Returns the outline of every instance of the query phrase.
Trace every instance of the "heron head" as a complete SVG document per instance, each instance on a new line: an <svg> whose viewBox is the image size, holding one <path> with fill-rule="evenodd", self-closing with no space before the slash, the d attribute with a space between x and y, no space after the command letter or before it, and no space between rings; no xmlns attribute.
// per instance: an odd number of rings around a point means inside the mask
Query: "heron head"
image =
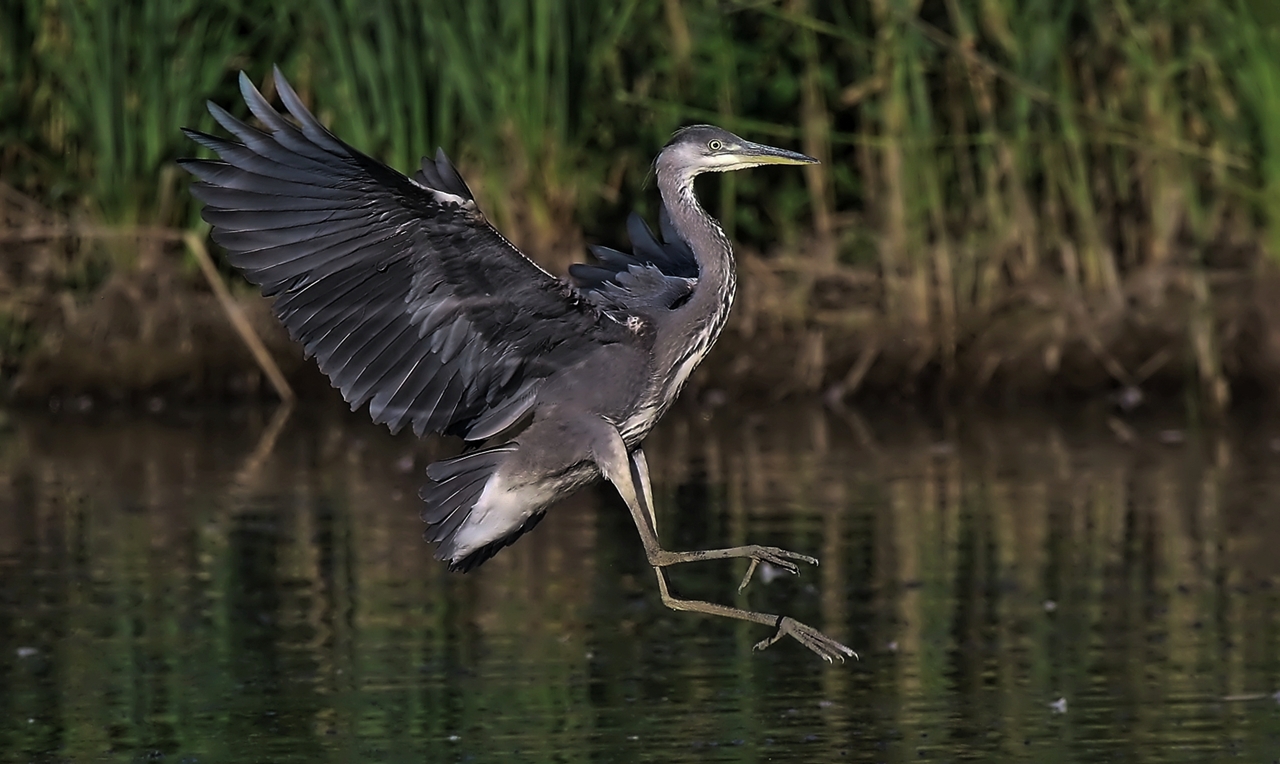
<svg viewBox="0 0 1280 764"><path fill-rule="evenodd" d="M694 125L678 130L659 155L658 164L691 176L706 172L724 172L774 164L796 165L818 163L816 159L799 153L749 141L720 128L708 125Z"/></svg>

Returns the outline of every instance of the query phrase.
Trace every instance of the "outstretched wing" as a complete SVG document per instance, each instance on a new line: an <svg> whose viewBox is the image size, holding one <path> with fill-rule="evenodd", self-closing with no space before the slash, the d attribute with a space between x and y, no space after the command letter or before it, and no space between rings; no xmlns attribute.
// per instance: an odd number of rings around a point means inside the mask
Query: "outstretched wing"
<svg viewBox="0 0 1280 764"><path fill-rule="evenodd" d="M267 129L253 129L212 103L208 106L216 121L242 141L233 142L188 129L186 135L217 153L221 160L182 160L180 164L198 178L192 193L206 204L202 214L232 263L274 300L274 312L355 410L367 403L375 422L388 424L394 433L409 422L418 434L431 430L479 441L500 431L527 413L543 380L601 345L624 340L625 329L565 283L540 269L488 224L463 180L441 152L410 179L347 145L319 124L276 69L276 87L296 126L274 110L242 72L239 85L249 108Z"/></svg>
<svg viewBox="0 0 1280 764"><path fill-rule="evenodd" d="M660 217L661 242L642 219L634 213L628 218L628 234L633 246L633 253L627 253L601 246L589 247L599 264L574 264L570 266L570 275L583 294L605 308L633 312L642 312L676 307L690 297L696 287L699 273L697 262L691 250L675 231L664 208Z"/></svg>

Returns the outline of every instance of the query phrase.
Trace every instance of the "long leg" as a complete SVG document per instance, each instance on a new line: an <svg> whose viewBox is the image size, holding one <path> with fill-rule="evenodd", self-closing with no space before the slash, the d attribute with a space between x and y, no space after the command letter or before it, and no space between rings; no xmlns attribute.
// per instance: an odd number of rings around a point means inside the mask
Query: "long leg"
<svg viewBox="0 0 1280 764"><path fill-rule="evenodd" d="M829 662L857 654L851 649L808 626L788 617L751 611L703 601L679 599L671 595L662 568L671 564L693 560L738 557L750 557L755 560L759 550L770 549L763 547L744 547L728 550L712 550L716 552L738 552L742 553L672 559L680 555L661 549L652 523L653 511L646 503L652 494L650 486L639 486L641 476L647 477L647 469L642 468L643 458L631 459L620 436L612 427L601 427L593 445L594 458L603 475L614 484L627 505L639 532L649 561L654 569L663 603L673 610L702 613L774 626L777 632L771 637L756 644L754 649L764 649L785 636L791 636Z"/></svg>
<svg viewBox="0 0 1280 764"><path fill-rule="evenodd" d="M653 497L647 458L642 448L638 447L629 453L629 459L634 482L638 485L640 497L649 519L650 526L656 536L657 532L656 521L656 511Z"/></svg>
<svg viewBox="0 0 1280 764"><path fill-rule="evenodd" d="M689 562L718 559L749 558L750 563L738 587L739 592L748 585L759 563L764 561L784 569L793 574L799 574L799 569L793 560L818 565L817 558L773 547L751 545L721 549L674 552L662 549L657 536L656 515L647 461L642 449L638 448L628 454L631 477L637 488L637 493L648 518L648 526L652 533L652 546L646 543L646 550L651 564L658 568Z"/></svg>

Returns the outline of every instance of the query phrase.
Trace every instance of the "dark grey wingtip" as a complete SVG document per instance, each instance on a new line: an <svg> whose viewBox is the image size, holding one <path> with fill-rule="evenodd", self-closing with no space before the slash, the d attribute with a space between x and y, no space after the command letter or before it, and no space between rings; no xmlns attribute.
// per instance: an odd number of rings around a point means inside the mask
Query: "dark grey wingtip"
<svg viewBox="0 0 1280 764"><path fill-rule="evenodd" d="M626 227L629 240L635 245L647 242L657 243L650 227L643 217L635 212L629 214L626 224Z"/></svg>
<svg viewBox="0 0 1280 764"><path fill-rule="evenodd" d="M203 147L218 153L220 148L225 147L226 142L201 131L189 128L182 128L183 134L189 139Z"/></svg>
<svg viewBox="0 0 1280 764"><path fill-rule="evenodd" d="M250 140L249 135L254 133L261 134L261 132L249 126L215 103L209 102L208 111L218 125L247 144Z"/></svg>
<svg viewBox="0 0 1280 764"><path fill-rule="evenodd" d="M314 121L313 115L305 106L302 101L278 67L273 67L274 84L281 99L290 114L304 123L308 121Z"/></svg>
<svg viewBox="0 0 1280 764"><path fill-rule="evenodd" d="M275 131L282 118L272 107L245 72L241 71L239 75L238 82L242 98L254 116Z"/></svg>

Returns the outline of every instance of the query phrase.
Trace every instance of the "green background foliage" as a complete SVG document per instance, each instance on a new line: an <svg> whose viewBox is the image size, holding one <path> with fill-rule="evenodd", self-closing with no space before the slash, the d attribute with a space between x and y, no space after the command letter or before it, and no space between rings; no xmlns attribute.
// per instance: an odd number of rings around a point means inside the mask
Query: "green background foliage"
<svg viewBox="0 0 1280 764"><path fill-rule="evenodd" d="M851 227L850 218L924 244L951 235L961 249L1013 234L1020 205L1044 224L1019 255L1032 265L1064 235L1087 248L1109 246L1120 260L1159 256L1160 241L1122 244L1111 220L1120 210L1145 219L1150 237L1160 237L1164 194L1180 197L1166 213L1203 241L1218 233L1226 208L1252 214L1274 212L1260 192L1271 187L1279 145L1270 126L1280 106L1276 11L1266 2L1138 0L1000 0L722 3L679 0L601 4L580 0L452 3L387 0L127 2L123 0L8 0L4 15L0 112L5 180L56 204L79 207L109 222L189 223L192 204L174 199L173 159L191 150L177 130L182 124L211 128L202 101L236 102L234 71L242 68L261 84L277 62L336 132L357 147L406 170L437 144L477 171L495 205L531 205L537 215L566 208L598 213L621 192L636 197L655 150L680 123L708 119L763 139L803 142L828 154L826 169L808 181L806 198L776 190L795 178L734 178L742 209L730 221L749 239L764 241L777 224L802 225L810 205L836 213L835 232Z"/></svg>
<svg viewBox="0 0 1280 764"><path fill-rule="evenodd" d="M755 139L797 148L824 161L807 171L738 173L709 181L702 191L732 237L783 277L761 288L782 324L814 325L815 284L832 274L870 272L876 284L869 305L882 320L936 339L932 356L947 366L973 317L989 316L1027 285L1044 285L1088 311L1126 305L1138 275L1257 269L1280 246L1280 12L1268 0L677 0L598 3L587 0L423 0L153 0L5 0L0 22L0 169L5 183L63 213L106 225L198 226L198 213L172 160L194 151L178 127L215 128L202 105L209 98L243 115L234 72L244 70L271 95L270 70L277 63L324 122L351 144L405 172L442 145L464 171L497 226L552 267L582 257L582 235L617 244L628 210L654 215L656 196L646 185L652 155L681 123L714 122ZM1208 330L1196 351L1204 369L1218 366ZM1212 299L1211 289L1186 289L1201 309ZM835 310L869 302L844 290Z"/></svg>

